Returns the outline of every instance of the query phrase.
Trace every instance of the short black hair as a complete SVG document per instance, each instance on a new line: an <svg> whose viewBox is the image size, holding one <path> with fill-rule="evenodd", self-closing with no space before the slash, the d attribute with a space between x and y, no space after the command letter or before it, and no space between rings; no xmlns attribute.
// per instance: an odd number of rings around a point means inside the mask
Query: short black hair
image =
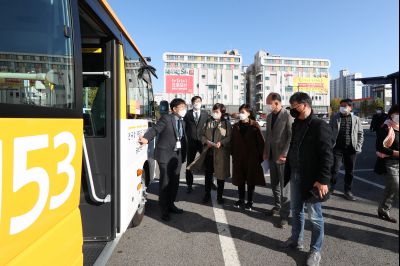
<svg viewBox="0 0 400 266"><path fill-rule="evenodd" d="M266 98L271 97L271 100L275 101L276 100L280 102L281 102L281 97L279 93L273 92L271 93L267 96L268 97Z"/></svg>
<svg viewBox="0 0 400 266"><path fill-rule="evenodd" d="M307 103L311 108L312 106L312 101L310 97L307 93L301 92L296 92L291 96L289 100L290 104L293 104L293 102L302 103L300 104Z"/></svg>
<svg viewBox="0 0 400 266"><path fill-rule="evenodd" d="M394 104L394 106L393 104L389 110L388 115L389 118L391 118L391 115L395 113L399 113L399 106L398 104Z"/></svg>
<svg viewBox="0 0 400 266"><path fill-rule="evenodd" d="M201 102L202 100L203 99L199 96L194 96L194 98L193 96L191 100L192 104L197 100L200 99Z"/></svg>
<svg viewBox="0 0 400 266"><path fill-rule="evenodd" d="M350 99L342 99L340 102L340 104L345 103L349 106L352 106L352 100Z"/></svg>
<svg viewBox="0 0 400 266"><path fill-rule="evenodd" d="M177 98L173 99L170 103L170 109L173 110L173 108L178 106L182 104L185 104L186 106L186 102L182 99L180 98Z"/></svg>
<svg viewBox="0 0 400 266"><path fill-rule="evenodd" d="M213 110L217 110L219 109L222 114L225 114L226 112L226 108L224 104L220 103L215 103L212 109Z"/></svg>
<svg viewBox="0 0 400 266"><path fill-rule="evenodd" d="M253 110L249 104L242 104L239 108L239 112L243 109L245 109L249 114L250 112L250 114L249 118L253 120L255 120L254 114Z"/></svg>

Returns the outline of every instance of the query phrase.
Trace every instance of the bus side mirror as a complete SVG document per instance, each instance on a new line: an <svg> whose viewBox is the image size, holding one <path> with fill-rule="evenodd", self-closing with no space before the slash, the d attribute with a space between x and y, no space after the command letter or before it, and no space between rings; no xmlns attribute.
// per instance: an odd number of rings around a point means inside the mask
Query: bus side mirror
<svg viewBox="0 0 400 266"><path fill-rule="evenodd" d="M164 100L160 102L160 115L168 114L169 112L169 105L168 101L167 101Z"/></svg>

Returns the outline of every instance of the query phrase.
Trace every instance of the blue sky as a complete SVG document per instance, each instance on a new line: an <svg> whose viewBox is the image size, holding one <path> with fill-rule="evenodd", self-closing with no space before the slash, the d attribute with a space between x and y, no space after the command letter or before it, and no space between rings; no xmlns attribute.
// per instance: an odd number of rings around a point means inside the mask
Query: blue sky
<svg viewBox="0 0 400 266"><path fill-rule="evenodd" d="M335 0L331 1L313 0L211 0L194 1L174 0L135 1L107 0L125 26L143 54L152 58L152 65L157 68L159 79L154 81L155 91L163 91L163 69L162 54L167 51L180 52L220 53L226 50L236 48L242 54L244 66L250 64L255 53L260 49L283 56L331 59L330 73L332 78L336 78L340 69L346 68L351 72L360 72L365 76L383 75L398 71L399 67L399 0Z"/></svg>

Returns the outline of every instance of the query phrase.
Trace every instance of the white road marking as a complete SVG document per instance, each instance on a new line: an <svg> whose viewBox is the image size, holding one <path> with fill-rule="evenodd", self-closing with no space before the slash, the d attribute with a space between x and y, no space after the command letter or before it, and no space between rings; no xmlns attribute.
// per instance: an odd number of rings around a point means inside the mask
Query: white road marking
<svg viewBox="0 0 400 266"><path fill-rule="evenodd" d="M358 180L369 184L379 188L383 189L386 187L384 186L379 184L365 179L357 176L355 175L353 175L353 178ZM340 171L338 172L344 174L346 173L342 170ZM366 171L367 171L367 169L363 169Z"/></svg>
<svg viewBox="0 0 400 266"><path fill-rule="evenodd" d="M220 242L221 247L225 265L228 266L240 266L240 263L235 245L235 244L232 238L227 220L224 209L219 205L217 203L215 198L216 198L215 192L212 192L212 204L216 223Z"/></svg>

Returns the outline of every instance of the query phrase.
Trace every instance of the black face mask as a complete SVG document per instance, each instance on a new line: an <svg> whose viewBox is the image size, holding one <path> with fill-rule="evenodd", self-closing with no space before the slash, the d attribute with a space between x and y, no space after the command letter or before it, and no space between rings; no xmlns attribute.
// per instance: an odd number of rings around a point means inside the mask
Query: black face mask
<svg viewBox="0 0 400 266"><path fill-rule="evenodd" d="M293 118L297 119L299 117L300 113L296 108L292 108L291 110L290 108L290 114Z"/></svg>

